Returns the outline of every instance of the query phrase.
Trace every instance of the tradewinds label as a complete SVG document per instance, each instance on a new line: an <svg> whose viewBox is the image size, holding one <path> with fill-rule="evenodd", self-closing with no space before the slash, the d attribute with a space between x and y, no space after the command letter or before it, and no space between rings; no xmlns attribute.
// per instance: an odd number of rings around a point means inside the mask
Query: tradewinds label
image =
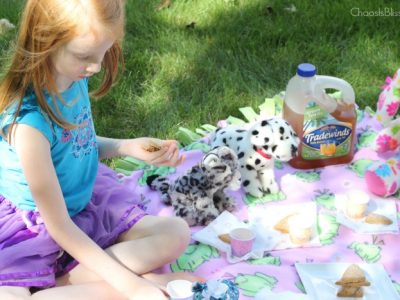
<svg viewBox="0 0 400 300"><path fill-rule="evenodd" d="M306 110L304 121L301 155L303 159L312 160L345 156L350 152L351 146L351 142L352 128L351 123L340 122L322 110L321 110L319 106L314 103L310 103Z"/></svg>
<svg viewBox="0 0 400 300"><path fill-rule="evenodd" d="M348 154L350 150L350 137L352 133L352 129L350 126L335 124L329 124L320 127L307 133L303 134L302 147L302 157L305 159L316 159L336 157L344 156Z"/></svg>

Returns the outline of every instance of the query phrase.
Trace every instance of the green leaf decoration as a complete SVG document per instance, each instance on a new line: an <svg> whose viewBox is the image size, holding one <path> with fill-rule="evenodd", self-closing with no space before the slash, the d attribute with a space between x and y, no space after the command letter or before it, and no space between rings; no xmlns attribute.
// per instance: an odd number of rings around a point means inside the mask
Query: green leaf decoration
<svg viewBox="0 0 400 300"><path fill-rule="evenodd" d="M259 117L259 115L252 109L254 108L248 107L242 107L244 108L239 108L239 110L249 122L251 122L256 121Z"/></svg>
<svg viewBox="0 0 400 300"><path fill-rule="evenodd" d="M216 130L217 128L217 127L210 124L205 124L201 125L201 127L202 128L209 133L210 133Z"/></svg>
<svg viewBox="0 0 400 300"><path fill-rule="evenodd" d="M189 145L184 147L184 148L186 151L195 150L199 150L205 153L211 150L211 146L203 142L194 142Z"/></svg>
<svg viewBox="0 0 400 300"><path fill-rule="evenodd" d="M275 107L275 99L273 98L266 98L264 103L259 106L260 114L262 114L266 116L268 118L275 116L276 112Z"/></svg>
<svg viewBox="0 0 400 300"><path fill-rule="evenodd" d="M226 120L229 124L234 125L240 126L246 124L246 122L238 118L231 116L229 116Z"/></svg>
<svg viewBox="0 0 400 300"><path fill-rule="evenodd" d="M148 183L146 183L148 177L152 175L154 175L167 176L168 174L175 173L176 169L172 167L164 166L159 167L153 166L149 166L149 168L145 168L142 176L139 178L138 183L139 185L144 186Z"/></svg>
<svg viewBox="0 0 400 300"><path fill-rule="evenodd" d="M115 165L115 169L116 171L125 175L130 175L133 171L144 168L149 165L148 164L132 157L126 157L116 160Z"/></svg>
<svg viewBox="0 0 400 300"><path fill-rule="evenodd" d="M375 114L375 112L371 107L367 106L364 108L364 111L370 115L370 116L374 116Z"/></svg>
<svg viewBox="0 0 400 300"><path fill-rule="evenodd" d="M183 145L185 146L190 144L202 138L202 135L199 134L194 132L189 129L183 127L179 127L179 128L175 135L177 140Z"/></svg>
<svg viewBox="0 0 400 300"><path fill-rule="evenodd" d="M201 128L196 128L195 131L196 133L202 136L207 136L205 135L209 134L209 132Z"/></svg>

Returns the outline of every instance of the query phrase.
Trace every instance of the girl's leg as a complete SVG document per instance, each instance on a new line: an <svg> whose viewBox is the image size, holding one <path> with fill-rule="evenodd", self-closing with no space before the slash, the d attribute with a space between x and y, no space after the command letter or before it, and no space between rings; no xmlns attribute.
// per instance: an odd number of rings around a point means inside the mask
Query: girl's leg
<svg viewBox="0 0 400 300"><path fill-rule="evenodd" d="M5 300L22 300L29 299L30 297L30 293L28 288L24 287L23 287L3 286L1 287L0 288L0 299Z"/></svg>
<svg viewBox="0 0 400 300"><path fill-rule="evenodd" d="M43 290L33 294L30 298L24 298L22 299L37 300L90 300L94 299L99 300L127 300L124 296L119 293L105 282L101 281L102 282L93 282L77 285L72 285L60 287L56 287Z"/></svg>
<svg viewBox="0 0 400 300"><path fill-rule="evenodd" d="M106 250L111 255L137 274L142 274L143 277L148 279L161 285L165 285L169 280L180 278L185 278L192 281L201 279L189 274L174 273L168 274L156 274L150 272L177 258L186 248L190 240L190 231L185 221L178 218L166 218L150 216L145 216L128 231L121 236L117 243ZM125 298L117 292L105 282L101 280L98 276L81 265L79 265L65 275L57 279L57 283L58 287L52 288L37 292L30 297L29 291L25 289L28 294L15 298L10 298L10 300L35 299L41 300L54 299L61 300L65 299L84 300L92 299L101 300L122 300ZM5 297L0 297L3 300L9 299ZM13 295L8 292L7 295Z"/></svg>
<svg viewBox="0 0 400 300"><path fill-rule="evenodd" d="M201 280L201 278L193 276L188 273L160 274L148 273L168 263L179 257L186 248L190 240L190 230L187 224L183 219L177 218L149 216L145 216L127 232L121 235L117 243L106 250L112 256L135 273L143 275L143 277L162 285L172 279L180 278L184 278L192 281ZM61 286L71 284L79 284L101 280L98 276L81 265L78 265L67 274L57 279L57 285Z"/></svg>

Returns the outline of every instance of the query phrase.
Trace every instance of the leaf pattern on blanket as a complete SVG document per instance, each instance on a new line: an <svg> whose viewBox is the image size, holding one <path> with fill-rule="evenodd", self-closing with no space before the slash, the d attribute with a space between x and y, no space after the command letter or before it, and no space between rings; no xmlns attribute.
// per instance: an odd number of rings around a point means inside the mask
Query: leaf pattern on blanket
<svg viewBox="0 0 400 300"><path fill-rule="evenodd" d="M193 272L201 265L207 261L220 256L217 249L211 246L200 243L201 244L192 244L188 246L186 250L175 262L170 265L171 271L174 272L186 271Z"/></svg>
<svg viewBox="0 0 400 300"><path fill-rule="evenodd" d="M357 145L357 149L363 148L364 147L368 147L372 146L377 135L377 132L373 131L369 129L365 129L367 130L362 130L357 139L358 141Z"/></svg>
<svg viewBox="0 0 400 300"><path fill-rule="evenodd" d="M380 260L381 256L381 247L377 245L367 243L367 242L362 243L358 242L354 242L350 244L348 248L354 250L357 255L364 261L368 263L374 263Z"/></svg>
<svg viewBox="0 0 400 300"><path fill-rule="evenodd" d="M356 175L360 177L364 177L366 171L374 162L373 160L367 159L359 159L354 161L348 165L348 168L356 173Z"/></svg>
<svg viewBox="0 0 400 300"><path fill-rule="evenodd" d="M268 288L271 290L274 288L278 281L274 276L270 276L259 272L253 274L240 274L236 277L235 282L239 287L242 291L242 293L246 296L254 297L260 290L264 288Z"/></svg>
<svg viewBox="0 0 400 300"><path fill-rule="evenodd" d="M313 182L319 181L320 179L321 170L314 170L310 171L296 171L292 174L298 179L304 182L310 183Z"/></svg>
<svg viewBox="0 0 400 300"><path fill-rule="evenodd" d="M335 203L335 194L331 191L328 189L325 189L321 190L316 190L314 191L315 195L313 199L317 204L326 208L326 209L333 210L336 208Z"/></svg>
<svg viewBox="0 0 400 300"><path fill-rule="evenodd" d="M322 214L322 213L318 215L318 227L319 238L322 245L328 245L333 243L333 238L337 236L339 230L340 224L336 221L336 217L332 215L328 214Z"/></svg>
<svg viewBox="0 0 400 300"><path fill-rule="evenodd" d="M281 265L281 261L280 257L276 257L269 255L265 255L267 256L257 259L251 259L247 262L250 264L255 265L274 265L279 266Z"/></svg>
<svg viewBox="0 0 400 300"><path fill-rule="evenodd" d="M280 192L273 194L266 194L262 197L258 198L251 196L253 195L247 194L246 194L243 200L249 206L254 206L271 202L277 201L281 201L286 199L286 195L281 191Z"/></svg>

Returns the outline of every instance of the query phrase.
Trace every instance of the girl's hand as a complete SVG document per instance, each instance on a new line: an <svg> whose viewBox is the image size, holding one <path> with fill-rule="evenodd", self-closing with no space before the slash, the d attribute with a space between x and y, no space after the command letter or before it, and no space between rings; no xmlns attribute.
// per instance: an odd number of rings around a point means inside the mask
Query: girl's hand
<svg viewBox="0 0 400 300"><path fill-rule="evenodd" d="M174 167L178 165L184 161L185 157L179 155L178 143L174 140L162 140L160 139L143 137L143 138L132 139L130 140L125 140L123 146L127 155L132 156L145 162L152 165L161 166L169 166Z"/></svg>

